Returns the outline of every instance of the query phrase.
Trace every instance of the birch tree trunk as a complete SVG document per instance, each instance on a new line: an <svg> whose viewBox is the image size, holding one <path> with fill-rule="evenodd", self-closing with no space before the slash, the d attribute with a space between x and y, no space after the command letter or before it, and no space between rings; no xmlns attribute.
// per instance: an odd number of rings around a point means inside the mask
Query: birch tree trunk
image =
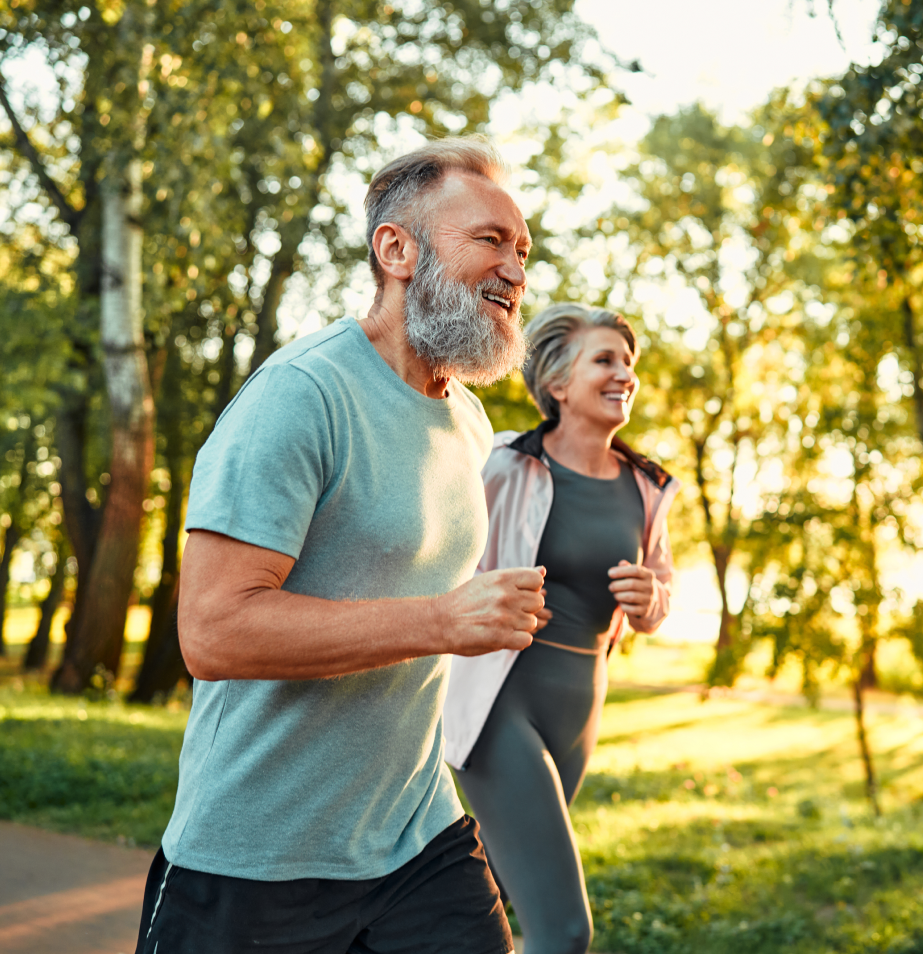
<svg viewBox="0 0 923 954"><path fill-rule="evenodd" d="M63 691L79 692L86 687L98 666L115 675L118 670L137 557L144 501L153 460L153 423L154 409L144 348L141 303L141 256L142 234L138 218L141 197L139 164L132 162L124 179L111 172L101 185L102 228L101 342L112 426L112 455L109 471L111 479L102 522L86 586L72 657L64 664L56 686Z"/></svg>

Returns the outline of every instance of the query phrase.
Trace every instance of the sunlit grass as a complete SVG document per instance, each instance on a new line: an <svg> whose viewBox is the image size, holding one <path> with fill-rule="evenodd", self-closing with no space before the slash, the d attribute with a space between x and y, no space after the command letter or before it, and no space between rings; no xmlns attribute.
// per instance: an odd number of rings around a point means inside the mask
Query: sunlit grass
<svg viewBox="0 0 923 954"><path fill-rule="evenodd" d="M572 814L583 853L600 950L668 954L683 952L858 952L923 950L923 838L918 834L923 777L923 744L918 717L870 716L869 729L883 788L884 820L875 820L868 809L850 713L772 707L725 699L701 701L691 693L658 694L618 690L610 693L598 748Z"/></svg>

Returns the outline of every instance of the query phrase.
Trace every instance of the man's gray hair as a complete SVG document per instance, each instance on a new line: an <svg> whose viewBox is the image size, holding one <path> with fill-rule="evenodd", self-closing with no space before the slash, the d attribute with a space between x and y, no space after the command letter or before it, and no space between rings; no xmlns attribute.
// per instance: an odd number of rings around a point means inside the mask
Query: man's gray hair
<svg viewBox="0 0 923 954"><path fill-rule="evenodd" d="M378 285L383 286L384 274L373 249L373 236L380 225L390 222L400 225L415 237L429 231L429 224L421 213L421 196L435 186L451 171L461 171L483 176L502 185L509 178L509 168L494 145L484 135L463 136L431 141L419 149L391 162L375 175L369 187L365 200L367 219L367 239L370 267Z"/></svg>
<svg viewBox="0 0 923 954"><path fill-rule="evenodd" d="M544 418L557 421L560 416L560 405L548 389L564 386L569 382L573 367L581 349L580 332L598 327L609 327L620 333L625 339L634 358L638 353L637 338L629 323L622 315L603 308L591 308L578 303L554 304L539 313L525 328L525 333L533 350L523 370L524 381L531 395Z"/></svg>

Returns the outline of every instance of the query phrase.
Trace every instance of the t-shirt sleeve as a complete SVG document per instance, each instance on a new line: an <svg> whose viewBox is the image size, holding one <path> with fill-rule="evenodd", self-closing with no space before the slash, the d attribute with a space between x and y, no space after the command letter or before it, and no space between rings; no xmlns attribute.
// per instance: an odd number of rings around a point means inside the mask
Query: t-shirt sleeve
<svg viewBox="0 0 923 954"><path fill-rule="evenodd" d="M306 373L285 363L264 368L246 383L222 416L196 458L187 508L186 530L205 529L298 558L318 503L333 473L332 431L328 409L318 384Z"/></svg>

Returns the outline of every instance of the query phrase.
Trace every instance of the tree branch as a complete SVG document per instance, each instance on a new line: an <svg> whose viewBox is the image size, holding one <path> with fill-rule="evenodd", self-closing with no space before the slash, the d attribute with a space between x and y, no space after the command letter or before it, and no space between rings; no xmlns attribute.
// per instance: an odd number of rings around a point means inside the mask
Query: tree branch
<svg viewBox="0 0 923 954"><path fill-rule="evenodd" d="M2 74L0 74L0 102L11 124L20 152L27 159L45 191L59 211L62 218L74 232L82 214L72 207L57 185L47 172L37 151L29 139L12 108L4 88Z"/></svg>

